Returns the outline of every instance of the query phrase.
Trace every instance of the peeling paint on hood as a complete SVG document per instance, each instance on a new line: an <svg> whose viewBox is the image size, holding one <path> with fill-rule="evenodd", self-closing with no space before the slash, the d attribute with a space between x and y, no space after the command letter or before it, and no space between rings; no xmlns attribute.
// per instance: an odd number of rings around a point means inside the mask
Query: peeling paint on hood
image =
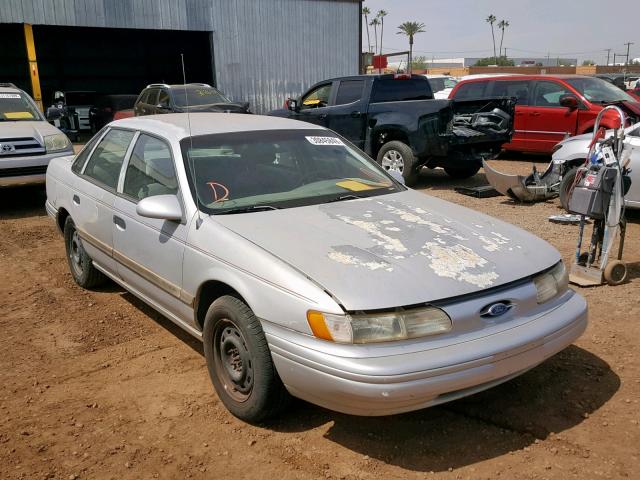
<svg viewBox="0 0 640 480"><path fill-rule="evenodd" d="M470 293L525 278L551 266L561 259L559 253L546 242L517 227L468 209L411 190L403 192L363 199L271 211L213 217L218 222L303 272L332 294L349 310L368 310L423 303Z"/></svg>

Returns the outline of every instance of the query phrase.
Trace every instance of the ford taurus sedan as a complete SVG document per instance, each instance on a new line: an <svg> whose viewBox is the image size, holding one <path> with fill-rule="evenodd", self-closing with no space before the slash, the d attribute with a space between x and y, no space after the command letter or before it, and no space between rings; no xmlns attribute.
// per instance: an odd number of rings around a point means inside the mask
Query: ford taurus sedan
<svg viewBox="0 0 640 480"><path fill-rule="evenodd" d="M334 410L359 415L385 415L419 409L475 393L515 377L566 347L581 335L588 320L585 300L568 288L567 273L558 252L541 239L504 222L404 187L355 147L328 129L288 119L220 113L196 113L141 117L115 121L96 135L77 156L54 160L47 171L47 210L62 231L72 277L86 289L110 277L203 342L208 369L218 397L235 416L253 423L283 411L291 395Z"/></svg>

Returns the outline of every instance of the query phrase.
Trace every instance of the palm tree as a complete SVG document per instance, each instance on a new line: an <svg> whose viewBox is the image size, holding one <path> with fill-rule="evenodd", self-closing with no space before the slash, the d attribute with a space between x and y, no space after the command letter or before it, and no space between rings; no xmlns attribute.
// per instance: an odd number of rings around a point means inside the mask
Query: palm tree
<svg viewBox="0 0 640 480"><path fill-rule="evenodd" d="M384 28L384 17L388 15L388 14L389 13L384 10L379 10L377 14L377 18L379 18L381 22L381 26L380 45L379 54L382 55L383 36Z"/></svg>
<svg viewBox="0 0 640 480"><path fill-rule="evenodd" d="M498 28L502 31L501 35L500 44L499 55L502 56L502 48L504 35L505 29L509 27L510 25L508 21L506 20L501 20L498 24Z"/></svg>
<svg viewBox="0 0 640 480"><path fill-rule="evenodd" d="M364 17L365 21L367 35L368 49L367 51L369 52L371 51L371 47L369 30L368 15L371 13L369 8L367 7L363 7L362 9L362 13Z"/></svg>
<svg viewBox="0 0 640 480"><path fill-rule="evenodd" d="M409 53L408 66L409 74L413 73L412 72L412 55L413 43L414 35L419 34L417 33L425 32L424 28L426 28L425 24L421 22L412 22L408 21L398 26L399 32L398 30L397 34L403 34L409 37Z"/></svg>
<svg viewBox="0 0 640 480"><path fill-rule="evenodd" d="M378 48L378 44L377 39L378 41L377 32L377 26L381 24L380 20L376 17L370 22L370 25L374 27L375 46L374 55Z"/></svg>
<svg viewBox="0 0 640 480"><path fill-rule="evenodd" d="M493 25L497 19L496 19L495 15L491 14L486 18L486 23L490 23L491 27L491 28L493 43L494 63L496 60L496 48L495 40L494 29Z"/></svg>

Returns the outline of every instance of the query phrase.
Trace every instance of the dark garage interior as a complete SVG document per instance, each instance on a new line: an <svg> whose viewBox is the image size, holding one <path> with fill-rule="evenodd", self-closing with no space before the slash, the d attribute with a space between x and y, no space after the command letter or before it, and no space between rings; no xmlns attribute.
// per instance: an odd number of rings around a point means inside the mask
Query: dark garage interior
<svg viewBox="0 0 640 480"><path fill-rule="evenodd" d="M211 38L211 32L195 31L126 29L83 27L69 27L34 25L33 29L44 108L51 104L54 91L88 90L106 94L138 94L148 83L182 83L183 79L180 53L184 54L186 81L215 84ZM3 29L3 46L0 50L0 80L12 82L31 94L23 24L4 24Z"/></svg>

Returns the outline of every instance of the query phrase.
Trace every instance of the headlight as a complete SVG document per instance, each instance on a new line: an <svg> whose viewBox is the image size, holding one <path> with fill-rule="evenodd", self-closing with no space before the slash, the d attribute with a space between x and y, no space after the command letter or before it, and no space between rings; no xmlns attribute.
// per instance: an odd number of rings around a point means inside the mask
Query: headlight
<svg viewBox="0 0 640 480"><path fill-rule="evenodd" d="M533 281L537 290L537 301L539 304L543 303L564 292L568 289L569 278L568 273L562 261L561 261L551 269L533 278Z"/></svg>
<svg viewBox="0 0 640 480"><path fill-rule="evenodd" d="M49 135L44 137L45 147L47 153L51 153L70 149L71 143L65 134L60 133L60 134Z"/></svg>
<svg viewBox="0 0 640 480"><path fill-rule="evenodd" d="M307 318L313 334L318 338L339 343L364 344L416 338L439 334L451 331L452 325L451 319L443 310L433 307L426 308L369 314L343 315L330 314L313 311L307 312Z"/></svg>

